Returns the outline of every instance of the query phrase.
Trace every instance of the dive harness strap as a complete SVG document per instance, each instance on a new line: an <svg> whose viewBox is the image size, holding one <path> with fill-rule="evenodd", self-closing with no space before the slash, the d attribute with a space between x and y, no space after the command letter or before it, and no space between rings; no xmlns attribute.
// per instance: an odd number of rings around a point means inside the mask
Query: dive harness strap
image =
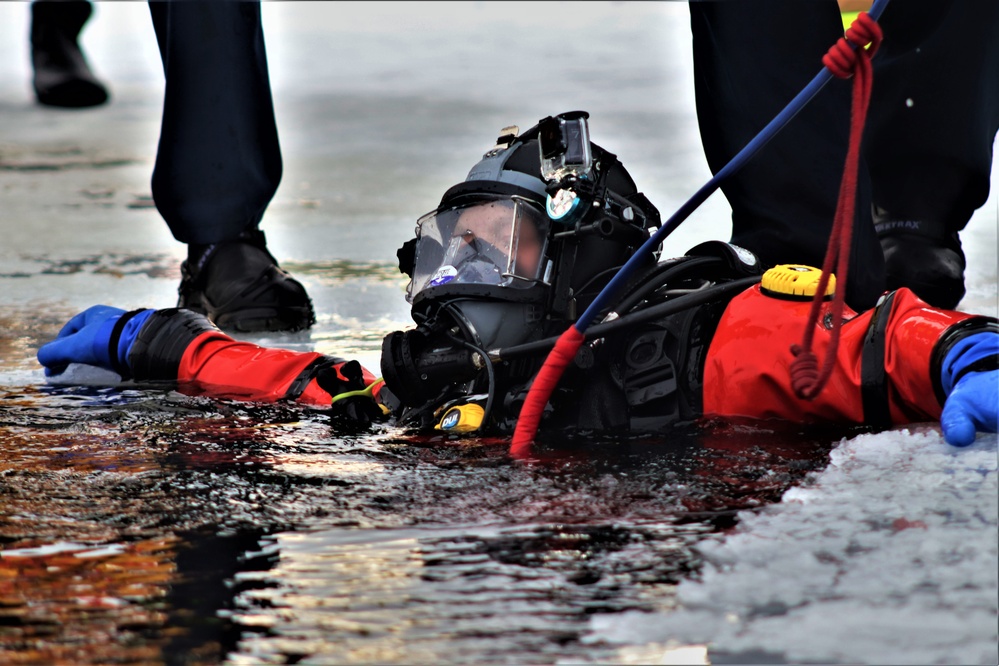
<svg viewBox="0 0 999 666"><path fill-rule="evenodd" d="M892 425L885 365L885 354L886 332L896 292L893 291L884 297L877 305L872 315L870 324L863 341L861 361L861 392L864 420L865 424L880 428L886 428Z"/></svg>
<svg viewBox="0 0 999 666"><path fill-rule="evenodd" d="M282 399L288 401L294 401L300 397L319 370L323 366L331 363L331 359L325 356L321 356L314 359L306 366L292 382Z"/></svg>
<svg viewBox="0 0 999 666"><path fill-rule="evenodd" d="M334 397L345 392L362 390L366 388L361 367L357 361L346 361L342 358L327 356L321 356L316 358L307 365L292 382L282 399L286 401L295 401L302 395L312 380L315 379L319 387Z"/></svg>

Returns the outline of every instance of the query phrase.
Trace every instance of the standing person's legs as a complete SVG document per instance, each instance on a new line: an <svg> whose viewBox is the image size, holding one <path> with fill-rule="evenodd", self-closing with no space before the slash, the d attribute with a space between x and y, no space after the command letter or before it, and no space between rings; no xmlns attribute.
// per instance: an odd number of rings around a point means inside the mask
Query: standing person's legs
<svg viewBox="0 0 999 666"><path fill-rule="evenodd" d="M697 113L706 157L713 172L717 172L763 128L821 70L821 57L842 35L842 24L836 0L826 2L793 0L690 1ZM722 188L733 209L732 242L756 253L765 264L800 263L821 266L834 217L849 131L851 90L848 82L833 79L789 124ZM846 298L855 309L870 308L885 288L883 255L871 224L869 179L862 163Z"/></svg>
<svg viewBox="0 0 999 666"><path fill-rule="evenodd" d="M38 102L44 105L76 108L96 106L105 103L109 96L106 88L94 75L78 43L79 34L92 13L92 6L88 0L34 0L31 5L31 25L30 29L31 57L33 72L33 88Z"/></svg>
<svg viewBox="0 0 999 666"><path fill-rule="evenodd" d="M999 3L989 0L950 3L912 0L889 4L880 22L886 37L876 58L873 97L866 141L866 157L870 169L876 226L884 250L889 288L907 286L936 307L955 308L964 294L964 258L958 234L988 197L993 146L999 124Z"/></svg>
<svg viewBox="0 0 999 666"><path fill-rule="evenodd" d="M257 227L281 180L282 164L270 88L259 2L151 2L150 6L166 77L162 127L152 182L153 199L176 239L188 244L188 260L184 263L179 305L207 314L218 326L240 330L294 330L310 326L314 320L311 303L303 287L280 268L266 248L264 237Z"/></svg>

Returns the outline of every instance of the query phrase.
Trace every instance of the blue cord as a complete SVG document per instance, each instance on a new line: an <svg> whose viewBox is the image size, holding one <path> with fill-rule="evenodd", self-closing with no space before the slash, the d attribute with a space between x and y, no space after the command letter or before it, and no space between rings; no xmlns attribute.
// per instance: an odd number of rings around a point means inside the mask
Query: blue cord
<svg viewBox="0 0 999 666"><path fill-rule="evenodd" d="M797 96L736 155L690 198L639 248L602 290L574 324L579 332L584 332L654 250L670 234L726 180L739 170L789 122L829 81L833 75L825 66ZM876 0L868 13L872 19L878 20L889 0Z"/></svg>

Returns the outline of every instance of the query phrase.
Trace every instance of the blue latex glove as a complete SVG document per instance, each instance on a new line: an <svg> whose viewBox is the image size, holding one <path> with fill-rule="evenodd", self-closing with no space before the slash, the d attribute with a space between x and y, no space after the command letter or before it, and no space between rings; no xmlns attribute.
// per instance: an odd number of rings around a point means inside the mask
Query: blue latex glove
<svg viewBox="0 0 999 666"><path fill-rule="evenodd" d="M984 332L971 335L957 343L946 355L942 368L942 385L946 398L940 420L946 442L956 446L968 446L974 442L977 431L996 432L999 428L999 334Z"/></svg>
<svg viewBox="0 0 999 666"><path fill-rule="evenodd" d="M125 310L97 304L76 315L61 329L56 339L42 346L37 353L38 360L45 368L45 375L50 376L61 374L70 363L91 365L126 375L129 368L127 360L129 351L143 324L154 311L145 309L130 317L119 332L115 329L121 318L127 314ZM112 351L112 336L117 333L117 337Z"/></svg>

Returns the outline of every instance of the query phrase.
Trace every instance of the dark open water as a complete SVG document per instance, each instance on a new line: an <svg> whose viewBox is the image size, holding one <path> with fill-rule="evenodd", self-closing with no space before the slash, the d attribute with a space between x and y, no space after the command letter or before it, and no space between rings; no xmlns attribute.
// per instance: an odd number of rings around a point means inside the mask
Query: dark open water
<svg viewBox="0 0 999 666"><path fill-rule="evenodd" d="M610 441L550 447L548 461L528 467L506 459L506 441L411 437L387 427L349 437L334 431L321 413L294 408L221 403L159 390L32 389L2 392L4 414L0 429L0 656L12 662L170 663L294 663L307 658L310 663L538 663L615 660L614 649L579 643L591 614L669 609L675 583L698 572L698 538L734 524L733 511L775 501L788 486L827 462L828 445L788 432L742 427L721 431L712 425L665 440Z"/></svg>

